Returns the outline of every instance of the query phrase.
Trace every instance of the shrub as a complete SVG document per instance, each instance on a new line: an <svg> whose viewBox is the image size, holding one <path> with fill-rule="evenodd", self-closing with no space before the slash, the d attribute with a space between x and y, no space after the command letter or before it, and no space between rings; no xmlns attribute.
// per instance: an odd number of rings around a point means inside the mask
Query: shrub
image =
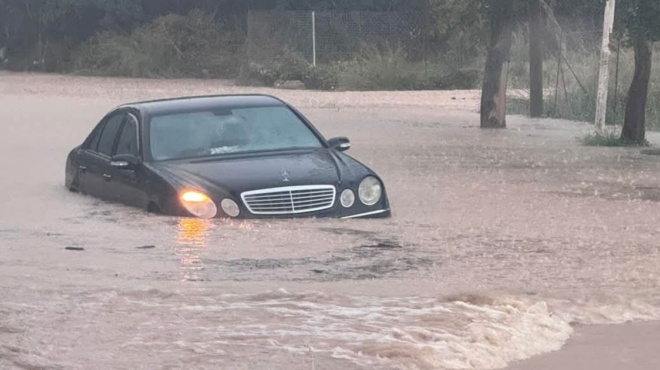
<svg viewBox="0 0 660 370"><path fill-rule="evenodd" d="M280 81L297 80L302 81L307 89L328 90L404 90L467 89L475 88L480 82L482 75L481 69L471 68L454 69L440 62L433 63L415 62L409 60L406 53L401 46L394 47L386 43L385 44L364 46L358 56L351 60L312 67L305 56L289 48L285 49L271 60L259 63L253 61L240 72L239 84L250 85L276 86Z"/></svg>
<svg viewBox="0 0 660 370"><path fill-rule="evenodd" d="M145 77L173 77L192 76L197 77L205 75L218 76L228 76L237 72L237 44L234 35L223 31L220 25L209 15L199 10L194 10L185 16L172 14L158 18L151 23L135 29L129 34L110 32L101 33L79 48L75 54L74 69L80 73L116 76Z"/></svg>
<svg viewBox="0 0 660 370"><path fill-rule="evenodd" d="M336 65L320 65L320 66L308 68L308 69L303 78L304 83L306 88L317 90L335 90L339 85L339 77L341 68Z"/></svg>
<svg viewBox="0 0 660 370"><path fill-rule="evenodd" d="M407 60L405 52L400 46L394 47L388 44L376 45L364 46L362 51L359 56L352 61L344 64L344 70L340 79L340 84L344 89L363 90L406 90L413 89L415 83L418 79L416 75L418 73Z"/></svg>
<svg viewBox="0 0 660 370"><path fill-rule="evenodd" d="M376 46L366 46L357 58L349 62L344 63L340 72L339 85L340 89L361 90L425 90L448 89L468 89L475 88L481 79L481 71L474 68L452 68L448 64L437 61L433 63L425 62L414 62L409 60L406 53L401 46L393 47L388 44Z"/></svg>
<svg viewBox="0 0 660 370"><path fill-rule="evenodd" d="M249 64L247 68L242 70L239 78L239 82L246 85L258 84L271 87L279 81L297 80L302 81L309 72L310 67L309 63L302 54L286 47L281 53L269 61L258 63L253 62Z"/></svg>

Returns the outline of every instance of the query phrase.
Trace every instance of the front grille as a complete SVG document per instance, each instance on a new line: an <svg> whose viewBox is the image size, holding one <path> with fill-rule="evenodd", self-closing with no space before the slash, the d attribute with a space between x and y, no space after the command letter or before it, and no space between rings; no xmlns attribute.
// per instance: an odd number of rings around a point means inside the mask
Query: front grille
<svg viewBox="0 0 660 370"><path fill-rule="evenodd" d="M252 214L261 215L273 215L294 214L318 211L331 208L335 202L336 192L334 186L328 185L316 185L312 186L299 186L267 189L245 192L240 195L246 207Z"/></svg>

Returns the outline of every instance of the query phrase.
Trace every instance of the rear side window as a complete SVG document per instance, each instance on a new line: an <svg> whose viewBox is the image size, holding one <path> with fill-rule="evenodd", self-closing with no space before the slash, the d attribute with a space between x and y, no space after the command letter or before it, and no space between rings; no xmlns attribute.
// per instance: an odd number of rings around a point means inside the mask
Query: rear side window
<svg viewBox="0 0 660 370"><path fill-rule="evenodd" d="M115 153L116 155L127 154L138 156L137 124L135 118L131 115L129 115L125 123L121 132Z"/></svg>
<svg viewBox="0 0 660 370"><path fill-rule="evenodd" d="M118 113L108 118L104 127L98 144L97 151L98 152L105 155L110 156L112 155L113 146L123 120L125 117L125 113L121 112L123 113Z"/></svg>

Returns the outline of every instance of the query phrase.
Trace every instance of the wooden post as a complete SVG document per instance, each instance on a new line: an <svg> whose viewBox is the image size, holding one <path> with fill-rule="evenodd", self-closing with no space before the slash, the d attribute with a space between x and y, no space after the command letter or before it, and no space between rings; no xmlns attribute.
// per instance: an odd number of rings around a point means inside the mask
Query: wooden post
<svg viewBox="0 0 660 370"><path fill-rule="evenodd" d="M605 125L607 109L609 79L610 37L613 27L615 12L615 0L607 0L604 16L603 35L602 45L598 86L598 92L596 106L596 111L595 124L597 132L602 133Z"/></svg>
<svg viewBox="0 0 660 370"><path fill-rule="evenodd" d="M530 116L535 118L543 116L544 105L543 82L543 51L542 47L543 43L543 33L542 18L540 0L532 0L530 4L529 13L529 25L530 39L529 43L530 63L529 67L530 79L529 85L530 87Z"/></svg>

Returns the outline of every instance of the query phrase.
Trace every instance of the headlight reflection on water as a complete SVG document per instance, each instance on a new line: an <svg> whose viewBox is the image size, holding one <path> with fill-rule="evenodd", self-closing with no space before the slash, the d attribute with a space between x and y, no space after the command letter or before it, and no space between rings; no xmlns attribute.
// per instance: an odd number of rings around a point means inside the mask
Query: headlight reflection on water
<svg viewBox="0 0 660 370"><path fill-rule="evenodd" d="M208 246L208 236L212 221L204 219L194 218L183 218L179 220L178 227L177 243L182 246L191 246L202 247L204 248Z"/></svg>
<svg viewBox="0 0 660 370"><path fill-rule="evenodd" d="M177 220L176 228L176 254L179 260L179 268L181 277L181 281L209 281L209 274L206 270L206 265L205 260L209 253L214 253L208 249L214 248L215 249L223 247L222 241L222 237L216 235L216 239L212 239L213 231L216 227L222 228L223 234L242 233L253 230L256 224L254 221L230 219L215 219L211 220L196 218L181 218Z"/></svg>
<svg viewBox="0 0 660 370"><path fill-rule="evenodd" d="M194 218L180 218L177 227L177 255L180 261L181 281L200 281L207 280L205 270L206 268L202 260L203 255L208 247L209 233L212 225L212 221L204 219Z"/></svg>

